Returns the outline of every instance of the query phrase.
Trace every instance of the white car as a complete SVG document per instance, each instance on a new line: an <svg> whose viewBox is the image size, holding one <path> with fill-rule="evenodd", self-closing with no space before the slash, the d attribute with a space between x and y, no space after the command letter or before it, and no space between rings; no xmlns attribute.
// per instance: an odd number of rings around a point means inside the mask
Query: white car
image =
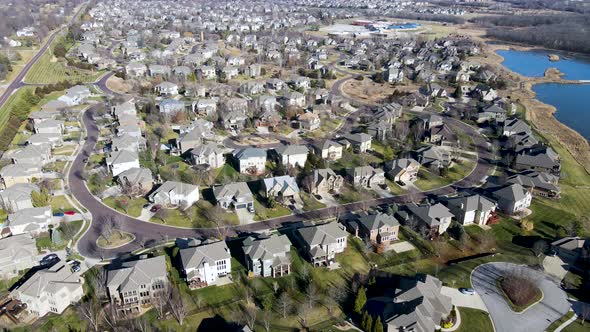
<svg viewBox="0 0 590 332"><path fill-rule="evenodd" d="M470 288L460 288L459 290L462 294L469 295L475 295L476 293L474 289Z"/></svg>

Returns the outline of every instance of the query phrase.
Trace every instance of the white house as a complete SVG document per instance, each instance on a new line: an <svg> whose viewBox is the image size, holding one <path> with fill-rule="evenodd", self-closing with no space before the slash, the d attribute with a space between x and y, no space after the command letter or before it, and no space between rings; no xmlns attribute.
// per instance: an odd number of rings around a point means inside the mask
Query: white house
<svg viewBox="0 0 590 332"><path fill-rule="evenodd" d="M475 194L461 197L451 198L446 201L446 204L450 211L454 214L457 221L464 225L469 225L473 224L482 225L486 225L488 221L493 215L496 208L496 204L483 196Z"/></svg>
<svg viewBox="0 0 590 332"><path fill-rule="evenodd" d="M68 106L73 106L81 104L86 98L91 96L91 92L87 86L77 85L67 90L65 95L60 96L57 100L64 102Z"/></svg>
<svg viewBox="0 0 590 332"><path fill-rule="evenodd" d="M233 152L233 158L237 161L238 165L238 169L240 173L247 174L260 174L264 173L266 164L266 151L262 149L256 148L244 148L246 149L237 150Z"/></svg>
<svg viewBox="0 0 590 332"><path fill-rule="evenodd" d="M328 266L334 263L336 254L343 252L347 246L347 236L348 234L345 229L341 224L334 222L324 224L300 228L297 231L299 236L302 241L307 258L316 266Z"/></svg>
<svg viewBox="0 0 590 332"><path fill-rule="evenodd" d="M279 161L284 165L294 167L298 166L300 167L304 167L307 160L307 156L309 151L307 147L302 145L286 145L274 149L278 156Z"/></svg>
<svg viewBox="0 0 590 332"><path fill-rule="evenodd" d="M13 235L22 234L38 235L40 233L49 231L49 226L53 224L52 213L50 205L45 207L29 208L20 210L8 215L7 226L10 227L10 231Z"/></svg>
<svg viewBox="0 0 590 332"><path fill-rule="evenodd" d="M166 206L175 206L183 208L187 208L191 206L199 200L199 188L195 185L173 181L166 181L151 194L149 196L150 202Z"/></svg>
<svg viewBox="0 0 590 332"><path fill-rule="evenodd" d="M205 244L180 250L180 254L183 268L184 276L191 289L204 287L216 284L219 278L227 275L231 273L231 254L224 240Z"/></svg>
<svg viewBox="0 0 590 332"><path fill-rule="evenodd" d="M106 163L113 176L116 176L125 171L132 168L140 168L138 153L135 151L123 150L119 150L111 153L106 159Z"/></svg>
<svg viewBox="0 0 590 332"><path fill-rule="evenodd" d="M515 183L503 187L492 192L493 198L497 201L498 207L503 212L510 215L517 214L523 212L530 207L532 200L532 194L530 190L525 189L522 185Z"/></svg>

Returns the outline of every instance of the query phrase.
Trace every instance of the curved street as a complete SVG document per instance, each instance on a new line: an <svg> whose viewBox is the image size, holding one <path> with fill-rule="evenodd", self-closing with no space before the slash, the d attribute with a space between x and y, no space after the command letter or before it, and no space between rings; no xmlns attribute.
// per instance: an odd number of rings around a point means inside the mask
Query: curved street
<svg viewBox="0 0 590 332"><path fill-rule="evenodd" d="M484 264L479 266L472 272L471 281L474 289L482 298L491 316L495 329L499 332L544 331L552 322L557 320L567 313L571 306L567 299L566 293L550 278L541 272L537 271L525 266L508 263L498 262ZM496 285L496 280L502 275L509 271L515 271L520 274L527 273L537 280L539 288L542 290L544 298L539 302L530 307L522 313L517 313L512 310L506 302Z"/></svg>

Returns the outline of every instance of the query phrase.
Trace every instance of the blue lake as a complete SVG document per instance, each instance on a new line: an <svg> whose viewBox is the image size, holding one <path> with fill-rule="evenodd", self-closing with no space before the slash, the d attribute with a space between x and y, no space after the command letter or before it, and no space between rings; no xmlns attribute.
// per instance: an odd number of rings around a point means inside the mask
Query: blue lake
<svg viewBox="0 0 590 332"><path fill-rule="evenodd" d="M567 84L545 83L533 85L533 90L536 94L536 99L555 107L557 111L554 115L558 120L579 133L590 141L590 106L587 99L590 94L590 84ZM572 80L590 80L590 58L584 57L570 57L564 58L564 54L558 52L500 50L496 52L505 59L502 64L512 71L530 77L543 76L546 69L553 67L558 69L565 74L564 78ZM561 59L555 62L548 61L548 53L554 53L560 55Z"/></svg>

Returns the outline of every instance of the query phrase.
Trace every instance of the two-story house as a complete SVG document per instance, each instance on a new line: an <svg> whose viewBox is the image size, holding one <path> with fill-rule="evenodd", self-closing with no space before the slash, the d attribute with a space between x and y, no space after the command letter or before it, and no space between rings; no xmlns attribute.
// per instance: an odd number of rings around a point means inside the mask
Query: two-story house
<svg viewBox="0 0 590 332"><path fill-rule="evenodd" d="M251 236L245 239L243 243L243 249L247 268L250 274L254 276L267 277L281 277L290 274L291 270L291 262L290 251L291 243L286 235L273 235L269 237L258 236L258 237Z"/></svg>
<svg viewBox="0 0 590 332"><path fill-rule="evenodd" d="M219 278L227 275L231 273L231 257L230 252L225 241L219 241L217 242L200 244L200 245L182 249L179 251L183 268L183 272L185 279L191 289L204 287L216 284Z"/></svg>
<svg viewBox="0 0 590 332"><path fill-rule="evenodd" d="M255 175L264 173L266 166L266 158L267 154L265 150L257 148L244 148L246 149L237 150L233 152L233 156L237 163L238 169L240 173L246 174L250 174Z"/></svg>
<svg viewBox="0 0 590 332"><path fill-rule="evenodd" d="M166 181L150 194L148 198L150 202L161 205L165 207L180 207L185 209L191 206L199 200L199 190L198 186L186 183L174 181Z"/></svg>
<svg viewBox="0 0 590 332"><path fill-rule="evenodd" d="M305 227L297 229L297 234L306 257L314 266L331 266L335 261L336 254L343 252L347 245L347 233L342 225L335 222Z"/></svg>

